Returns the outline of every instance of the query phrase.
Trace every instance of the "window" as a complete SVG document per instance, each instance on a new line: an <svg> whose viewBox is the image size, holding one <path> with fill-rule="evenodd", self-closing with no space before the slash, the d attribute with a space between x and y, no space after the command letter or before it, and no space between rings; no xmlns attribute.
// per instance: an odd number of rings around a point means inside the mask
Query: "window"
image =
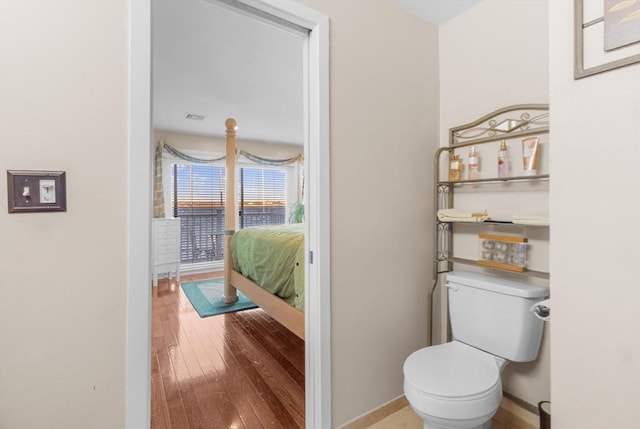
<svg viewBox="0 0 640 429"><path fill-rule="evenodd" d="M238 179L239 194L238 203L240 210L238 225L240 229L251 226L284 224L286 219L286 173L283 169L251 168L242 167L240 171L240 175Z"/></svg>
<svg viewBox="0 0 640 429"><path fill-rule="evenodd" d="M223 260L223 252L225 221L224 215L225 193L225 168L220 166L201 164L172 164L172 202L173 216L181 218L181 263L197 263Z"/></svg>
<svg viewBox="0 0 640 429"><path fill-rule="evenodd" d="M171 204L173 216L181 218L181 264L207 263L224 260L224 249L226 170L223 165L199 164L173 164L171 170ZM250 166L240 168L237 177L237 203L239 210L236 228L240 229L245 227L263 225L282 224L286 223L287 209L287 168Z"/></svg>

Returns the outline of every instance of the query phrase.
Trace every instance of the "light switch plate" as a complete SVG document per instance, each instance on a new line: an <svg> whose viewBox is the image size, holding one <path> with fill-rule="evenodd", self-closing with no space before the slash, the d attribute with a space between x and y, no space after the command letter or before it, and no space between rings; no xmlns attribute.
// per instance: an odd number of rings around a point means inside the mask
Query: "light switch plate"
<svg viewBox="0 0 640 429"><path fill-rule="evenodd" d="M66 176L65 172L57 171L33 171L7 170L8 197L8 213L35 212L66 211Z"/></svg>

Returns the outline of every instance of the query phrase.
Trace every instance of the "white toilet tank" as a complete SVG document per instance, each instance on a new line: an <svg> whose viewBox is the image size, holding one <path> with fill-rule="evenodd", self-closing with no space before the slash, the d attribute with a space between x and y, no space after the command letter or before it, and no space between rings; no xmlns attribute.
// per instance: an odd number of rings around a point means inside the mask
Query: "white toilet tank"
<svg viewBox="0 0 640 429"><path fill-rule="evenodd" d="M448 289L449 310L453 339L515 362L527 362L536 359L541 341L543 322L530 311L532 305L546 298L548 294L547 288L476 273L454 271L446 274L446 285Z"/></svg>

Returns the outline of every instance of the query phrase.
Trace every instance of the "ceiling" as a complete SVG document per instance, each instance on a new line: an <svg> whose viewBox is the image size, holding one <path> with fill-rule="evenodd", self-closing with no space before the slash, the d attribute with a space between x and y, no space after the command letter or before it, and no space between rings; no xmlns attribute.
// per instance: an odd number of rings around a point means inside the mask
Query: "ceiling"
<svg viewBox="0 0 640 429"><path fill-rule="evenodd" d="M483 0L392 0L397 4L427 21L437 26L446 22L469 9Z"/></svg>
<svg viewBox="0 0 640 429"><path fill-rule="evenodd" d="M153 127L157 130L214 136L225 136L225 118L234 117L238 122L238 138L299 145L303 143L303 52L304 34L269 22L215 1L195 0L164 0L153 2L153 35L152 39L153 77ZM443 23L482 0L392 0L397 4L435 25ZM204 116L202 120L187 119L188 114Z"/></svg>
<svg viewBox="0 0 640 429"><path fill-rule="evenodd" d="M264 21L211 2L192 0L165 0L153 2L153 129L204 135L224 136L225 132L224 121L233 116L238 122L238 136L243 138L297 144L303 144L303 35L292 30L268 24ZM186 119L187 113L205 116L201 121Z"/></svg>

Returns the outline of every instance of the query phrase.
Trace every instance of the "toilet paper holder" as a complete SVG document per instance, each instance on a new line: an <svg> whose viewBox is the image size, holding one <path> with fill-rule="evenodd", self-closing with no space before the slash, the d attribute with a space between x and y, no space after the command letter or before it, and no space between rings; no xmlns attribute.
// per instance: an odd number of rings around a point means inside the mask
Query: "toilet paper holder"
<svg viewBox="0 0 640 429"><path fill-rule="evenodd" d="M539 302L533 305L530 310L535 316L542 320L546 321L550 320L551 307L550 298Z"/></svg>

